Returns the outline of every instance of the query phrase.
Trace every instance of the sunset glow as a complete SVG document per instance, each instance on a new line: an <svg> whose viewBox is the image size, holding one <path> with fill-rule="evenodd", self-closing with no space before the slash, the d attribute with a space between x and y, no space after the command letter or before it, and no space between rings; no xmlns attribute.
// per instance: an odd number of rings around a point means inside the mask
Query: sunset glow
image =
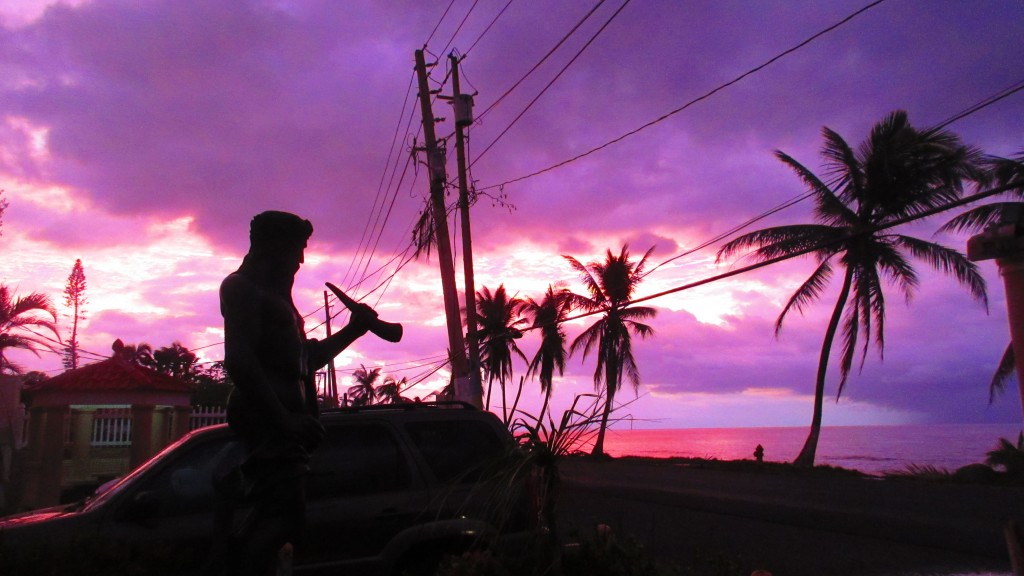
<svg viewBox="0 0 1024 576"><path fill-rule="evenodd" d="M289 210L310 219L316 228L293 292L313 337L322 336L324 281L336 282L407 330L397 346L368 336L335 360L344 384L361 364L417 383L410 395L425 396L447 383L445 318L435 249L428 258L409 259L412 227L429 191L424 159L410 154L423 143L415 90L409 90L414 52L430 37L448 2L239 3L229 12L204 1L60 2L20 0L0 6L0 188L9 204L0 228L0 281L20 294L43 291L58 307L62 339L69 333L62 291L76 257L85 265L88 304L80 339L91 360L108 355L114 339L160 347L179 341L209 363L223 358L218 283L242 261L251 216L266 209ZM874 122L896 109L907 110L914 126L934 126L1022 79L1024 5L1015 0L972 2L917 0L885 3L711 96L699 98L864 7L856 0L821 3L695 3L664 0L629 5L546 92L545 87L614 11L603 9L538 71L499 101L590 8L576 2L516 3L484 34L504 2L483 2L455 33L471 2L459 2L427 44L438 64L431 81L446 95L447 52L462 54L463 92L475 92L477 122L469 128L470 179L479 194L471 212L476 290L504 285L510 296L539 298L555 282L583 294L583 286L563 255L588 263L628 244L634 261L655 245L637 296L660 294L751 263L715 260L720 243L676 257L804 193L803 183L771 154L779 148L817 171L823 125L859 145ZM642 382L636 396L627 384L619 399L642 427L797 426L808 424L821 339L838 290L836 279L802 315L794 311L777 337L774 322L792 293L809 276L815 261L807 257L645 301L657 310L654 338L633 341ZM830 372L825 424L1019 422L1020 406L1014 386L989 406L988 382L1008 339L1003 286L993 261L978 263L989 284L989 314L950 279L915 261L922 284L908 308L895 291L889 296L884 363L872 347L835 403L836 374ZM1024 148L1024 93L1018 92L947 127L989 155L1011 156ZM556 411L593 389L594 358L576 354L554 386ZM811 206L806 201L760 219L745 230L811 221ZM32 370L60 373L60 355L44 352L40 358L19 352L15 360ZM450 218L459 288L463 292L461 225L454 210ZM442 138L454 131L452 110L440 100L434 110ZM539 385L527 379L522 406L540 409ZM920 223L918 237L928 238L953 212ZM532 359L539 340L529 331L517 344ZM570 342L593 320L586 317L567 324ZM454 139L449 143L448 178L456 176ZM963 251L967 236L940 239ZM526 374L526 365L517 359L514 380Z"/></svg>

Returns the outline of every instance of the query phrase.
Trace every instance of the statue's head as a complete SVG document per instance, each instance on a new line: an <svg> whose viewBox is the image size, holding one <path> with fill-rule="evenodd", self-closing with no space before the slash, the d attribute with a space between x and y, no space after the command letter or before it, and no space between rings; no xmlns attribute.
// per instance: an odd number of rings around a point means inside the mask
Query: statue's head
<svg viewBox="0 0 1024 576"><path fill-rule="evenodd" d="M290 213L278 211L265 211L255 216L250 223L250 246L249 255L255 259L281 261L282 265L288 264L289 269L294 262L293 274L303 260L303 251L313 231L313 226L309 221Z"/></svg>

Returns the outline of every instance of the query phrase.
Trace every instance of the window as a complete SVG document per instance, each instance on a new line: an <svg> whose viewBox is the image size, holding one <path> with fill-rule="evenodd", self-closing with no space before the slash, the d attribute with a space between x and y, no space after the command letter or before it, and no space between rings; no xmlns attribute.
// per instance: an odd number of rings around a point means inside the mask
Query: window
<svg viewBox="0 0 1024 576"><path fill-rule="evenodd" d="M328 427L324 442L312 453L311 472L308 482L308 495L310 499L373 494L404 489L410 485L410 475L408 463L389 429L380 424L362 424L358 425Z"/></svg>
<svg viewBox="0 0 1024 576"><path fill-rule="evenodd" d="M448 420L415 422L406 424L406 430L419 450L424 456L430 469L439 480L446 481L460 480L466 483L479 479L484 464L504 454L505 446L492 427L483 422L474 420Z"/></svg>
<svg viewBox="0 0 1024 576"><path fill-rule="evenodd" d="M216 496L213 486L214 478L221 478L240 463L244 450L239 442L222 438L204 443L190 450L156 475L143 491L153 493L159 498L161 516L173 516L193 513L214 508Z"/></svg>

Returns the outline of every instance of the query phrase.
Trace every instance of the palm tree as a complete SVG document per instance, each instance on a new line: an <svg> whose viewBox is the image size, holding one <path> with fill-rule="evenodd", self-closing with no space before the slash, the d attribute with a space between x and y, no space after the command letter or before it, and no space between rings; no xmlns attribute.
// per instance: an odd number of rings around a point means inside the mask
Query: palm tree
<svg viewBox="0 0 1024 576"><path fill-rule="evenodd" d="M880 228L952 201L962 193L962 180L976 176L977 152L963 145L954 134L933 130L918 131L909 124L906 113L898 110L875 125L868 138L855 152L840 135L827 128L822 129L825 141L822 152L827 180L823 180L781 150L774 154L802 179L815 203L814 213L817 223L775 227L752 232L727 243L718 253L719 262L741 251L752 250L749 255L759 261L813 252L819 264L808 279L793 294L776 321L776 336L789 310L803 311L810 303L821 296L837 265L844 270L842 285L826 330L819 358L812 420L809 435L794 464L813 467L821 424L825 379L833 340L843 319L843 337L837 398L842 394L859 342L863 338L862 365L872 336L881 355L884 342L885 301L882 286L883 278L898 288L908 301L920 282L906 256L922 260L938 270L953 276L978 299L987 303L984 282L975 265L954 249L908 236L884 231Z"/></svg>
<svg viewBox="0 0 1024 576"><path fill-rule="evenodd" d="M149 366L157 371L187 382L193 382L197 380L198 374L196 364L199 358L176 340L170 346L166 346L152 352L151 358L152 362Z"/></svg>
<svg viewBox="0 0 1024 576"><path fill-rule="evenodd" d="M20 349L29 351L39 357L39 347L52 351L56 350L49 339L36 333L35 329L52 332L58 343L60 338L56 326L56 312L49 298L41 293L31 293L23 297L15 297L6 285L0 285L0 374L21 374L24 369L6 356L7 349ZM45 318L49 316L52 320Z"/></svg>
<svg viewBox="0 0 1024 576"><path fill-rule="evenodd" d="M538 423L542 422L548 407L553 388L553 377L556 369L560 377L564 372L566 357L566 335L562 323L571 311L572 303L572 293L562 285L554 286L550 285L539 303L530 297L526 297L521 311L532 320L532 328L541 330L541 342L537 352L529 363L527 376L537 376L544 398L544 402L538 416Z"/></svg>
<svg viewBox="0 0 1024 576"><path fill-rule="evenodd" d="M595 389L605 386L605 401L597 439L592 453L596 456L603 455L604 439L610 413L624 373L629 378L635 392L639 385L639 373L632 351L632 334L645 338L654 335L653 327L638 321L653 318L657 313L652 307L628 306L636 287L640 283L647 260L654 248L650 248L638 262L629 261L628 246L624 245L617 257L608 249L604 262L594 262L584 265L571 256L563 256L579 274L590 296L572 294L573 307L589 312L603 311L604 315L575 339L570 348L571 355L582 348L584 358L597 347L597 367L594 374Z"/></svg>
<svg viewBox="0 0 1024 576"><path fill-rule="evenodd" d="M361 367L353 372L353 378L357 381L355 385L349 387L347 392L352 406L364 406L372 404L376 393L376 383L380 376L381 368L379 367L368 370L362 364Z"/></svg>
<svg viewBox="0 0 1024 576"><path fill-rule="evenodd" d="M952 219L940 228L940 232L978 233L991 226L1007 220L1017 221L1024 212L1024 201L1008 201L987 204L973 208ZM981 184L987 187L1010 187L1008 193L1024 199L1024 149L1015 158L1006 158L989 156L984 159L985 177ZM996 394L1004 389L1015 369L1015 360L1011 343L1006 348L990 383L990 403L994 400ZM1024 382L1018 383L1024 390Z"/></svg>
<svg viewBox="0 0 1024 576"><path fill-rule="evenodd" d="M390 375L385 377L383 382L376 390L376 398L380 404L399 404L408 402L410 401L401 395L401 389L407 386L407 378L397 380Z"/></svg>
<svg viewBox="0 0 1024 576"><path fill-rule="evenodd" d="M152 367L154 363L152 347L148 343L132 344L124 344L122 340L116 339L112 345L112 349L114 357L118 357L132 364L148 367Z"/></svg>
<svg viewBox="0 0 1024 576"><path fill-rule="evenodd" d="M518 298L508 296L502 284L492 293L486 286L476 293L476 303L478 327L477 332L481 366L488 380L488 390L486 404L490 405L491 388L494 381L498 380L502 393L502 403L506 422L508 419L505 394L506 382L513 377L512 358L514 354L520 357L524 363L528 361L514 341L523 335L518 327L527 321L519 315L523 302Z"/></svg>

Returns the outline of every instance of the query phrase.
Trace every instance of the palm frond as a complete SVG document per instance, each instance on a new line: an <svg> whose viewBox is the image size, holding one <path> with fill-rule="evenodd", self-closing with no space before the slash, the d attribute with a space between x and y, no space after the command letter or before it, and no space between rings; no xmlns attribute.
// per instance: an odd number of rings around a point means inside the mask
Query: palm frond
<svg viewBox="0 0 1024 576"><path fill-rule="evenodd" d="M860 312L858 303L855 301L852 305L848 306L844 314L842 331L843 339L841 346L840 369L840 381L837 389L836 400L838 401L843 391L852 367L853 360L855 356L860 325Z"/></svg>
<svg viewBox="0 0 1024 576"><path fill-rule="evenodd" d="M820 248L822 253L832 253L836 249L830 244L843 237L844 231L828 226L816 224L803 224L768 228L744 234L723 245L718 251L716 261L720 262L742 251L750 251L746 256L760 262L801 253Z"/></svg>
<svg viewBox="0 0 1024 576"><path fill-rule="evenodd" d="M802 314L807 306L813 301L819 298L831 278L833 270L829 261L825 260L820 264L806 281L794 292L778 317L775 324L775 335L778 336L782 328L783 322L789 311L793 309Z"/></svg>
<svg viewBox="0 0 1024 576"><path fill-rule="evenodd" d="M978 268L977 264L971 261L960 252L937 243L927 241L903 235L896 235L897 241L915 257L926 262L938 271L954 277L962 286L966 287L973 297L984 304L987 310L988 303L986 283Z"/></svg>
<svg viewBox="0 0 1024 576"><path fill-rule="evenodd" d="M1015 356L1013 350L1012 341L1007 347L1002 356L990 383L989 398L989 403L993 404L996 394L1002 392L1011 379L1016 375L1015 366Z"/></svg>
<svg viewBox="0 0 1024 576"><path fill-rule="evenodd" d="M916 272L904 256L897 248L898 241L893 237L880 237L876 236L870 244L873 262L872 268L880 269L886 275L890 282L898 286L904 295L906 303L910 302L920 283ZM867 270L867 266L861 268Z"/></svg>
<svg viewBox="0 0 1024 576"><path fill-rule="evenodd" d="M605 297L601 290L600 284L588 267L580 262L574 257L567 255L563 255L563 258L567 260L572 268L578 272L585 288L591 296L591 300L602 303Z"/></svg>
<svg viewBox="0 0 1024 576"><path fill-rule="evenodd" d="M983 161L983 165L987 176L998 186L1019 185L1012 193L1022 196L1024 196L1024 149L1014 157L1010 158L1005 158L993 156L987 156Z"/></svg>
<svg viewBox="0 0 1024 576"><path fill-rule="evenodd" d="M862 370L866 359L872 335L881 359L884 359L885 298L881 280L875 267L860 270L860 274L858 274L859 286L855 288L857 294L861 294L859 312L861 325L865 335L862 350L860 369Z"/></svg>
<svg viewBox="0 0 1024 576"><path fill-rule="evenodd" d="M815 213L823 224L830 226L845 225L855 220L856 215L832 189L810 170L784 152L776 149L775 156L790 167L806 185L815 202Z"/></svg>
<svg viewBox="0 0 1024 576"><path fill-rule="evenodd" d="M859 198L864 185L864 177L860 163L854 151L841 135L825 126L821 131L825 141L822 148L821 154L825 159L826 174L830 177L828 183L829 189L841 191L839 198L843 202L848 202L853 198Z"/></svg>
<svg viewBox="0 0 1024 576"><path fill-rule="evenodd" d="M976 233L984 231L987 227L1000 222L1011 214L1015 214L1024 209L1024 203L1016 202L998 202L975 207L953 218L939 228L937 232L944 233L952 232L959 233Z"/></svg>

